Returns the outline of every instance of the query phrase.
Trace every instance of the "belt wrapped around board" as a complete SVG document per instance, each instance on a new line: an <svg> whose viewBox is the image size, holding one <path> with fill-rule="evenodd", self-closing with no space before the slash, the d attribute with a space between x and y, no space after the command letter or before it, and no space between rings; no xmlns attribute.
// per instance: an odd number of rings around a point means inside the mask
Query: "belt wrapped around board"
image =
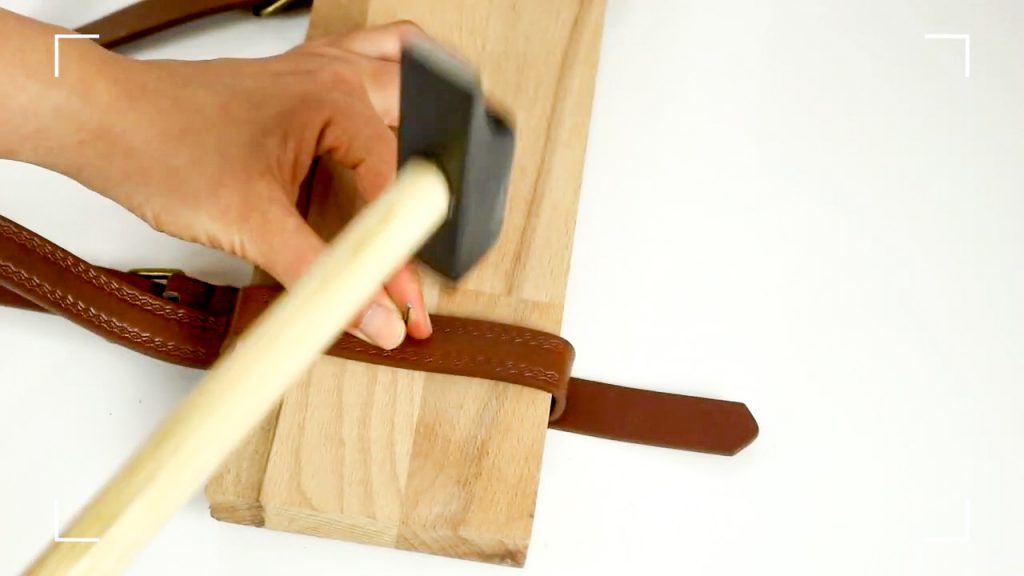
<svg viewBox="0 0 1024 576"><path fill-rule="evenodd" d="M327 352L341 358L399 368L482 378L541 389L552 394L551 428L631 442L726 455L733 455L756 439L759 428L745 404L616 386L570 377L574 351L571 343L556 335L497 322L433 315L434 335L426 340L408 339L395 350L381 350L346 333ZM227 343L253 321L281 291L278 287L253 285L240 288L213 285L177 272L157 275L116 271L91 265L36 234L0 216L0 304L61 315L104 338L160 360L197 368L209 367Z"/></svg>
<svg viewBox="0 0 1024 576"><path fill-rule="evenodd" d="M609 439L731 456L750 444L759 433L756 422L745 404L623 387L570 377L574 348L564 338L536 330L488 321L433 315L434 334L427 340L408 339L395 350L385 351L345 334L327 351L331 356L397 368L474 377L533 387L553 394L549 427ZM158 274L123 272L94 266L0 215L0 304L61 315L109 340L161 360L198 369L210 366L228 343L250 324L280 292L281 288L255 285L241 288L213 285L176 271ZM178 2L144 0L77 30L100 35L99 43L110 48L206 15L237 9L251 9L256 15L269 15L305 2L301 0L182 0Z"/></svg>

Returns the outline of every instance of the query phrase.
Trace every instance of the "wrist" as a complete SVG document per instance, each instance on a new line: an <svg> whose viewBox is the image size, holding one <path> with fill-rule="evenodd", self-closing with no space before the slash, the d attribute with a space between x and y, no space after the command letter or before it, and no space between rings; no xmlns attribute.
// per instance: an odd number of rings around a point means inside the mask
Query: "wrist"
<svg viewBox="0 0 1024 576"><path fill-rule="evenodd" d="M89 172L89 164L94 163L111 131L115 112L126 103L119 86L133 65L132 61L107 51L88 39L60 39L59 62L55 63L55 34L72 34L72 31L38 22L0 10L0 46L15 62L5 85L0 87L0 114L5 128L0 135L0 157L35 164L78 179ZM59 77L55 76L55 65L59 65Z"/></svg>
<svg viewBox="0 0 1024 576"><path fill-rule="evenodd" d="M38 127L39 141L45 145L34 150L35 157L28 161L73 178L91 189L102 192L107 179L105 175L114 165L128 160L120 143L125 133L135 128L125 119L138 104L133 99L131 85L139 63L108 51L89 41L73 40L84 45L61 48L61 70L51 101L45 109L51 114L48 122Z"/></svg>

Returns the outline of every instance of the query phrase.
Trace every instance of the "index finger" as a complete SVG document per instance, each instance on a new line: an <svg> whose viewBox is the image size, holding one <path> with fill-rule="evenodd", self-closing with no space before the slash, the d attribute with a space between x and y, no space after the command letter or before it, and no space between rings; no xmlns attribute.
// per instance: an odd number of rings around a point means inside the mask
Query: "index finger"
<svg viewBox="0 0 1024 576"><path fill-rule="evenodd" d="M329 43L339 48L365 56L395 62L400 61L403 45L412 40L426 38L427 34L418 25L411 21L398 21L364 29L337 38L335 42L328 40Z"/></svg>
<svg viewBox="0 0 1024 576"><path fill-rule="evenodd" d="M393 180L397 167L397 138L376 112L364 90L362 94L350 94L347 98L349 106L339 106L327 121L318 144L317 155L326 155L339 164L354 171L361 197L369 201L378 197Z"/></svg>

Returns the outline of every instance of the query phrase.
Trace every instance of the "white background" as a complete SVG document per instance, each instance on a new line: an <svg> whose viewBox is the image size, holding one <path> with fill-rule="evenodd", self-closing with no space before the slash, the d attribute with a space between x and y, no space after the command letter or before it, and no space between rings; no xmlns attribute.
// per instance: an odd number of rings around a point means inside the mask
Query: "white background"
<svg viewBox="0 0 1024 576"><path fill-rule="evenodd" d="M620 444L557 432L549 433L527 574L1018 575L1024 573L1024 386L1024 5L1010 1L610 1L562 334L577 345L576 375L649 388L746 401L760 422L761 437L737 458L725 458ZM0 574L17 573L51 537L53 499L60 499L65 522L201 376L115 347L58 318L0 309ZM515 570L214 522L199 494L141 555L130 572L137 575L220 574L514 574ZM157 234L114 205L59 176L26 166L0 162L0 212L94 262L120 268L142 265L178 266L212 280L244 282L245 264ZM206 58L274 54L302 40L305 16L257 22L238 15L214 18L139 44L131 52L140 57ZM126 4L127 0L63 1L6 0L3 6L71 27ZM963 42L923 39L926 33L970 33L972 77L963 78Z"/></svg>

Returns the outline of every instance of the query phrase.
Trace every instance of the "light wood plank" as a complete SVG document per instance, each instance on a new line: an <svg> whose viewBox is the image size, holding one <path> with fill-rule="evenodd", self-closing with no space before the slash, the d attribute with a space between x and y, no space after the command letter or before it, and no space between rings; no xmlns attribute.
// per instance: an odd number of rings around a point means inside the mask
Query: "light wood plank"
<svg viewBox="0 0 1024 576"><path fill-rule="evenodd" d="M278 415L241 448L207 490L215 517L232 521L259 513L266 527L491 562L522 566L528 549L550 396L534 390L476 379L420 373L323 358L304 381L287 395ZM439 3L414 0L316 0L310 29L312 37L400 19L411 19L478 67L488 98L511 113L516 130L517 147L505 224L497 247L455 288L443 285L430 274L424 274L428 304L434 312L492 319L557 332L560 325L604 10L604 0L447 0ZM315 195L310 219L325 235L337 228L345 201ZM347 187L345 173L331 169L318 172L318 191Z"/></svg>
<svg viewBox="0 0 1024 576"><path fill-rule="evenodd" d="M344 325L352 320L387 278L442 225L449 211L448 181L435 164L416 158L404 165L393 185L363 211L328 246L306 274L262 314L237 340L230 351L217 360L200 382L71 523L67 534L89 534L90 546L67 546L56 538L25 574L81 576L121 573L135 555L219 467L236 446L271 412L294 382L329 348Z"/></svg>

